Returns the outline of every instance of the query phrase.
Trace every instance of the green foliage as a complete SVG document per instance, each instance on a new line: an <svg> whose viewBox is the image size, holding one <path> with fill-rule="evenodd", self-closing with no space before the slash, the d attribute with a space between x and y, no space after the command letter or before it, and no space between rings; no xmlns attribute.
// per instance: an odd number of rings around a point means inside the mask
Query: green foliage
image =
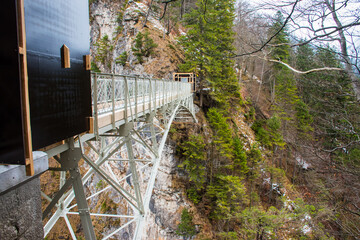
<svg viewBox="0 0 360 240"><path fill-rule="evenodd" d="M99 72L100 73L101 72L96 63L95 62L91 62L91 71L95 72Z"/></svg>
<svg viewBox="0 0 360 240"><path fill-rule="evenodd" d="M177 132L176 127L175 129L172 125L169 130L170 135L171 134L175 134Z"/></svg>
<svg viewBox="0 0 360 240"><path fill-rule="evenodd" d="M256 179L258 175L258 171L257 169L259 165L259 163L263 161L263 158L260 150L256 144L253 144L250 149L247 153L247 159L249 170L247 176L248 180L252 182Z"/></svg>
<svg viewBox="0 0 360 240"><path fill-rule="evenodd" d="M125 51L120 55L119 56L116 60L116 64L121 64L122 66L126 66L125 65L127 62L128 55L126 51Z"/></svg>
<svg viewBox="0 0 360 240"><path fill-rule="evenodd" d="M229 158L233 157L232 156L232 132L227 122L227 118L223 116L223 115L218 109L214 108L210 108L208 111L207 115L209 123L214 133L213 136L213 144L217 147L215 148L219 151L220 155Z"/></svg>
<svg viewBox="0 0 360 240"><path fill-rule="evenodd" d="M309 239L310 235L304 235L302 229L307 226L312 226L312 239L334 239L325 234L321 226L314 225L313 220L315 218L320 214L321 210L316 209L314 206L305 204L301 199L297 199L293 202L288 202L285 204L295 206L295 210L291 210L285 206L280 209L278 209L272 206L265 210L260 207L255 207L247 208L242 211L236 216L241 224L240 230L238 233L240 239L279 239L277 234L280 229L288 229L288 237L292 239Z"/></svg>
<svg viewBox="0 0 360 240"><path fill-rule="evenodd" d="M243 239L276 239L276 230L281 227L285 227L284 224L287 218L290 219L290 215L285 208L281 211L280 211L274 207L270 207L267 212L261 208L257 207L253 207L251 208L247 208L244 210L237 216L240 221L242 225L240 230L240 234Z"/></svg>
<svg viewBox="0 0 360 240"><path fill-rule="evenodd" d="M202 197L202 194L201 196L198 190L195 186L192 186L186 189L187 196L194 204L198 204L200 201Z"/></svg>
<svg viewBox="0 0 360 240"><path fill-rule="evenodd" d="M276 114L271 117L271 118L267 120L266 124L268 129L268 131L270 138L270 146L276 146L283 147L285 144L283 137L280 130L281 126L281 122L278 116Z"/></svg>
<svg viewBox="0 0 360 240"><path fill-rule="evenodd" d="M233 141L233 156L234 156L232 168L234 170L239 174L244 175L249 171L249 169L247 165L247 157L246 152L244 149L244 147L241 141L238 137L235 137Z"/></svg>
<svg viewBox="0 0 360 240"><path fill-rule="evenodd" d="M96 61L101 63L104 64L109 60L109 57L113 49L113 46L112 46L109 38L108 35L104 35L103 37L94 44L97 48L97 52L95 58ZM110 60L108 63L110 64Z"/></svg>
<svg viewBox="0 0 360 240"><path fill-rule="evenodd" d="M105 213L109 211L110 209L111 208L107 205L106 201L103 201L101 205L100 211L103 213Z"/></svg>
<svg viewBox="0 0 360 240"><path fill-rule="evenodd" d="M184 208L181 215L181 221L177 228L176 233L177 235L182 236L186 239L190 238L195 235L196 235L196 230L195 226L193 222L193 217L189 211L185 208Z"/></svg>
<svg viewBox="0 0 360 240"><path fill-rule="evenodd" d="M235 232L222 232L217 235L221 238L219 239L226 240L238 240L239 238L237 233Z"/></svg>
<svg viewBox="0 0 360 240"><path fill-rule="evenodd" d="M99 190L101 190L105 185L103 181L104 180L100 180L96 185L96 189Z"/></svg>
<svg viewBox="0 0 360 240"><path fill-rule="evenodd" d="M128 2L128 0L127 0L125 1L124 1L123 5L119 11L118 10L116 21L118 25L116 28L116 33L119 34L123 31L124 27L123 19L124 13L126 9Z"/></svg>
<svg viewBox="0 0 360 240"><path fill-rule="evenodd" d="M295 76L288 68L281 64L277 63L273 65L273 70L276 86L275 105L273 105L273 109L277 115L278 120L284 121L283 127L277 127L279 133L281 129L285 133L294 135L298 138L309 138L312 130L312 118L307 105L301 98ZM280 60L288 64L290 60L291 50L289 46L290 40L285 28L280 31L284 23L284 19L281 13L277 12L275 19L270 30L269 34L273 34L279 31L281 32L273 38L272 43L277 46L271 48L270 54L272 58ZM309 64L313 54L311 49L307 47L303 47L298 50L301 55L298 60L298 64L301 68L308 69L314 67ZM283 141L280 133L276 135L275 131L271 131L271 133L273 140L264 145L272 146L274 142L281 143ZM259 132L263 134L262 129Z"/></svg>
<svg viewBox="0 0 360 240"><path fill-rule="evenodd" d="M186 141L180 145L183 157L186 159L178 166L186 170L189 175L189 182L195 187L192 191L190 196L194 195L194 191L201 191L204 187L206 173L205 170L205 166L206 154L204 150L205 148L205 144L203 139L201 135L191 135L188 141ZM190 198L191 199L197 199L195 198Z"/></svg>
<svg viewBox="0 0 360 240"><path fill-rule="evenodd" d="M107 199L109 200L104 200L101 205L100 207L100 211L103 213L108 213L117 211L116 210L117 206L113 200L111 199Z"/></svg>
<svg viewBox="0 0 360 240"><path fill-rule="evenodd" d="M132 50L137 58L137 59L140 64L143 63L143 57L148 57L152 54L154 53L154 49L158 46L154 41L153 39L149 37L149 31L146 30L144 34L140 32L137 35L135 40L135 44Z"/></svg>
<svg viewBox="0 0 360 240"><path fill-rule="evenodd" d="M296 108L296 113L297 127L300 133L305 135L306 134L313 131L313 128L311 127L312 121L313 123L313 118L309 111L309 108L303 101L299 100L296 104L295 110Z"/></svg>
<svg viewBox="0 0 360 240"><path fill-rule="evenodd" d="M246 120L250 121L254 121L255 119L255 108L252 106L251 106L248 113L245 113L244 115L246 119Z"/></svg>
<svg viewBox="0 0 360 240"><path fill-rule="evenodd" d="M215 182L207 188L207 195L212 198L214 206L213 214L212 215L214 219L223 219L225 220L230 219L244 206L248 204L248 200L246 192L246 188L242 182L242 178L236 176L226 175L218 175Z"/></svg>
<svg viewBox="0 0 360 240"><path fill-rule="evenodd" d="M166 45L171 49L174 50L176 50L176 48L171 44Z"/></svg>
<svg viewBox="0 0 360 240"><path fill-rule="evenodd" d="M356 102L354 97L350 79L346 74L337 72L317 72L306 75L299 76L297 80L301 89L301 93L305 106L300 105L297 110L298 120L298 128L304 128L302 125L305 125L305 132L308 128L307 126L312 122L318 139L322 139L323 147L331 151L331 157L338 163L349 165L358 166L359 162L354 155L359 150L359 146L355 143L360 130L360 106ZM309 68L332 67L341 67L340 59L334 53L330 47L325 47L315 50L306 45L297 47L296 62L300 70L308 70ZM340 146L347 146L345 149Z"/></svg>
<svg viewBox="0 0 360 240"><path fill-rule="evenodd" d="M179 38L185 52L185 63L180 66L180 71L195 72L200 83L200 88L210 87L214 90L211 93L212 98L217 102L220 108L227 109L238 104L240 99L239 88L235 72L233 67L234 63L229 57L234 50L233 44L234 38L234 33L232 29L234 20L234 0L229 0L207 1L197 0L197 7L192 10L192 12L184 16L184 25L187 29L187 34Z"/></svg>
<svg viewBox="0 0 360 240"><path fill-rule="evenodd" d="M281 32L280 30L284 23L284 18L281 12L279 11L275 14L275 18L271 27L269 31L269 35L272 36L279 31L279 33L273 38L271 42L273 45L277 45L276 47L271 49L271 57L275 59L278 59L285 62L288 60L289 56L290 47L286 44L290 42L286 28L282 29Z"/></svg>
<svg viewBox="0 0 360 240"><path fill-rule="evenodd" d="M266 121L262 120L256 120L252 126L252 128L256 135L256 140L260 142L265 146L271 148L275 146L283 147L285 144L281 131L281 122L279 118L275 113L271 118Z"/></svg>

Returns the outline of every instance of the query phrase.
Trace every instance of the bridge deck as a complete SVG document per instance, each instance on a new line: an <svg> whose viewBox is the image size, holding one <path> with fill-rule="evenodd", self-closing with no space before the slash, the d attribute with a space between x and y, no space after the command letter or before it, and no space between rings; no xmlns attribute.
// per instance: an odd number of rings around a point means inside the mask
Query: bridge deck
<svg viewBox="0 0 360 240"><path fill-rule="evenodd" d="M121 121L130 117L134 119L143 116L147 113L154 111L171 102L191 95L191 85L187 83L182 83L165 80L154 79L116 75L92 73L92 89L94 125L95 132L100 130L98 129L107 129L110 125L115 127L115 123ZM95 99L97 99L97 104L93 104Z"/></svg>

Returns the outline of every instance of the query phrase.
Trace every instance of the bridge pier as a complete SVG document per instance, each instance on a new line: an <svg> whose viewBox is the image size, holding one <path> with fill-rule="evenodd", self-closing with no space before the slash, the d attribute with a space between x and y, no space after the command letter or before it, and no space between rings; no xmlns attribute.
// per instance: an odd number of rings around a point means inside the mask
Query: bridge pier
<svg viewBox="0 0 360 240"><path fill-rule="evenodd" d="M23 239L43 239L43 225L41 219L41 195L39 175L48 169L48 159L46 154L42 152L33 152L35 175L30 177L26 176L25 171L25 167L21 165L4 165L0 166L0 235L0 239L4 240Z"/></svg>

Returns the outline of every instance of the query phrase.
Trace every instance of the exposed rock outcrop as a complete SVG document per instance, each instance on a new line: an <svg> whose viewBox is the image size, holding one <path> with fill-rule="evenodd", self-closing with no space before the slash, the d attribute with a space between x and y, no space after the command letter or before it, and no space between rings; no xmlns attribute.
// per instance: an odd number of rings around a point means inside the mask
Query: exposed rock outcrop
<svg viewBox="0 0 360 240"><path fill-rule="evenodd" d="M98 1L90 5L91 33L91 52L92 58L102 72L121 74L130 74L163 78L172 78L172 73L176 71L180 62L182 61L182 54L176 46L176 37L172 33L168 34L164 34L164 29L160 21L149 15L147 19L146 27L143 26L147 15L148 7L144 3L131 1L126 2ZM158 46L154 50L154 54L146 58L143 64L139 64L136 57L133 53L134 41L138 33L148 30L151 37ZM110 41L105 52L99 49L99 42L101 42L105 35ZM126 64L119 63L119 56L125 52L128 54ZM105 61L99 61L100 58Z"/></svg>

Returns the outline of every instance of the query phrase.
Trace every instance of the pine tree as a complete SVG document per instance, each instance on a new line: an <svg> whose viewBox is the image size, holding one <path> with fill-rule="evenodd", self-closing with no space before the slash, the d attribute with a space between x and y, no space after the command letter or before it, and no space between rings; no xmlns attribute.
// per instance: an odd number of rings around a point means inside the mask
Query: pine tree
<svg viewBox="0 0 360 240"><path fill-rule="evenodd" d="M312 117L309 111L307 104L303 102L299 94L298 85L295 76L288 68L281 64L275 63L273 66L273 71L275 78L275 86L276 92L275 103L273 109L283 122L282 127L283 133L287 135L296 135L296 138L306 138L311 131L313 130L311 126L312 121ZM287 32L286 28L281 29L284 23L284 19L281 13L277 12L275 16L275 19L269 32L272 35L278 32L278 34L273 38L272 43L275 46L270 49L270 56L285 63L290 63L290 54L291 50L289 46L290 44L289 35ZM308 65L307 61L310 57L306 54L311 54L311 50L304 47L299 50L305 53L307 53L302 55L298 62L299 65L304 68L308 68L313 67Z"/></svg>
<svg viewBox="0 0 360 240"><path fill-rule="evenodd" d="M360 152L358 145L356 143L358 134L360 130L360 120L359 116L360 108L354 97L350 79L346 74L337 72L318 72L307 75L298 77L298 80L303 98L307 106L298 106L303 109L297 111L299 121L303 122L314 121L317 133L316 137L323 140L323 145L325 149L335 149L340 146L347 146L346 150L340 148L331 152L333 158L340 162L358 165L360 164L358 151ZM302 46L298 48L296 59L299 69L304 70L308 67L304 60L311 59L310 64L314 67L321 67L325 66L332 67L341 67L340 61L329 47L324 47L314 51L308 47ZM305 116L311 115L312 119Z"/></svg>
<svg viewBox="0 0 360 240"><path fill-rule="evenodd" d="M180 40L185 51L185 63L180 67L181 71L190 71L195 72L198 77L201 92L200 101L200 105L202 105L203 87L209 87L213 89L211 96L222 108L227 109L234 104L238 104L240 97L235 72L233 67L234 63L229 57L233 51L234 32L232 30L234 18L234 0L207 0L209 1L197 0L197 7L189 14L185 15L184 25L188 30L186 35L180 38Z"/></svg>
<svg viewBox="0 0 360 240"><path fill-rule="evenodd" d="M154 53L154 48L156 48L158 46L154 41L153 39L149 37L149 31L145 31L145 33L144 34L140 32L137 35L135 40L135 44L132 50L137 58L137 59L140 64L143 63L143 57L148 57L152 54Z"/></svg>
<svg viewBox="0 0 360 240"><path fill-rule="evenodd" d="M207 192L208 196L212 198L214 204L213 217L214 219L231 220L242 208L248 204L248 200L246 192L246 188L242 182L243 179L239 177L230 175L217 175L215 183L208 187Z"/></svg>
<svg viewBox="0 0 360 240"><path fill-rule="evenodd" d="M181 215L181 221L177 228L176 233L178 235L183 236L183 239L188 239L195 235L196 234L196 230L195 226L193 222L193 217L189 211L185 208L184 208Z"/></svg>
<svg viewBox="0 0 360 240"><path fill-rule="evenodd" d="M232 132L227 122L227 118L223 116L219 110L215 108L210 108L208 111L207 115L210 125L214 132L213 137L213 144L215 145L221 156L228 158L232 158L232 143L233 141L232 136Z"/></svg>
<svg viewBox="0 0 360 240"><path fill-rule="evenodd" d="M200 198L199 192L204 189L204 184L206 179L205 164L206 155L205 148L205 144L203 139L201 135L191 135L188 141L186 141L180 145L181 150L183 155L185 159L183 161L178 167L185 169L189 175L189 179L190 185L187 190L189 199L190 199L196 204L199 202Z"/></svg>
<svg viewBox="0 0 360 240"><path fill-rule="evenodd" d="M247 165L247 157L246 152L244 149L244 147L241 141L238 137L235 137L233 140L233 163L231 167L234 171L236 173L240 175L240 176L244 176L249 170L248 166Z"/></svg>

